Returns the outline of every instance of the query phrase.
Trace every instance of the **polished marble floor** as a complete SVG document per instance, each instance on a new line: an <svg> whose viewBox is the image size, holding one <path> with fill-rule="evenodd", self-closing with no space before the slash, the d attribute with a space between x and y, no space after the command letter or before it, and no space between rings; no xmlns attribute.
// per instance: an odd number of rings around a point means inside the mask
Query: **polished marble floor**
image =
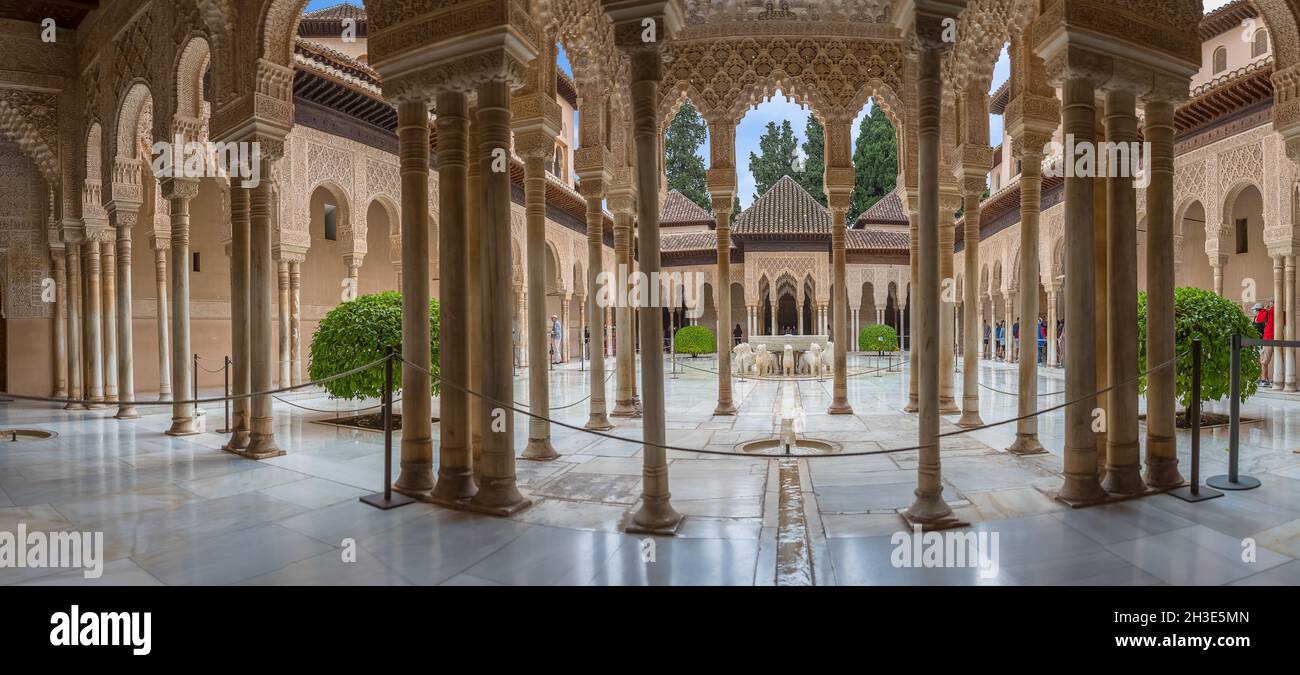
<svg viewBox="0 0 1300 675"><path fill-rule="evenodd" d="M519 482L534 504L508 520L417 504L382 512L357 500L383 486L382 435L317 423L353 408L311 392L276 402L276 434L287 455L259 462L220 452L224 435L168 438L169 408L152 407L140 421L114 421L110 410L75 412L16 402L0 403L0 428L38 428L58 433L53 440L0 441L0 531L103 531L106 562L102 578L86 581L80 571L0 567L0 584L408 584L503 585L568 584L773 585L787 548L777 544L792 531L805 539L806 571L815 584L1298 584L1300 576L1300 398L1261 394L1242 407L1244 415L1262 420L1243 427L1241 472L1261 478L1263 487L1192 505L1164 494L1083 509L1069 509L1049 496L1060 484L1063 412L1042 415L1038 431L1050 454L1018 458L1003 451L1015 435L1010 424L943 439L944 496L973 532L998 533L999 573L991 579L972 567L898 567L891 563L895 533L907 529L897 513L912 503L917 457L910 451L861 456L805 456L789 462L798 480L783 486L779 460L669 450L672 503L686 517L677 537L648 540L620 532L619 521L639 499L641 476L640 419L612 419L623 442L554 425L552 439L562 458L548 463L518 461ZM668 443L729 453L742 442L775 437L788 416L798 432L853 453L908 447L916 442L915 417L902 412L908 380L904 371L876 373L874 359L855 356L849 387L854 416L827 416L831 380L735 382L738 416L712 417L717 384L710 359L686 359L665 379ZM579 427L587 420L587 376L573 363L551 372L553 418ZM982 417L987 424L1015 416L1015 366L989 362L980 368ZM1202 431L1203 476L1226 472L1227 431ZM1062 372L1048 369L1039 376L1044 405L1062 402ZM1187 472L1191 435L1179 432L1182 469ZM518 448L524 447L527 419L518 415L515 427ZM526 401L527 374L520 370L515 395ZM210 430L222 426L222 408L210 407ZM795 514L781 509L792 491L801 499Z"/></svg>

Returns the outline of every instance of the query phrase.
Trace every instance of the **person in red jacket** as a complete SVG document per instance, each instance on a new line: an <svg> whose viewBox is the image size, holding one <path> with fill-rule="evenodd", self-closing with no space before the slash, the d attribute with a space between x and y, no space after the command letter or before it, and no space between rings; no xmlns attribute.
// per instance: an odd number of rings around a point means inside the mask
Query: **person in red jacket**
<svg viewBox="0 0 1300 675"><path fill-rule="evenodd" d="M1271 299L1265 308L1261 311L1262 317L1257 316L1255 321L1264 323L1262 339L1267 340L1274 340L1275 303ZM1274 350L1272 346L1264 346L1261 351L1260 361L1261 367L1261 375L1260 384L1264 386L1271 386L1271 366Z"/></svg>

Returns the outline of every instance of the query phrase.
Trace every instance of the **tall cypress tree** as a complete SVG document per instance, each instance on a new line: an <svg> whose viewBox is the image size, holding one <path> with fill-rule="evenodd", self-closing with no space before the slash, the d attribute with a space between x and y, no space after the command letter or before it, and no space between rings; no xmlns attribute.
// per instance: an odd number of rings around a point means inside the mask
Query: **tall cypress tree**
<svg viewBox="0 0 1300 675"><path fill-rule="evenodd" d="M665 168L669 190L676 190L706 210L711 210L710 198L707 189L707 177L704 159L697 154L698 148L706 142L708 129L707 124L688 100L674 118L665 134Z"/></svg>
<svg viewBox="0 0 1300 675"><path fill-rule="evenodd" d="M879 105L873 104L871 112L861 122L853 156L855 175L855 185L848 214L850 224L864 212L895 188L898 169L896 136L894 128Z"/></svg>
<svg viewBox="0 0 1300 675"><path fill-rule="evenodd" d="M765 132L759 139L760 155L750 152L749 161L749 169L755 180L757 195L761 196L782 177L788 175L795 177L797 173L795 165L798 141L793 132L790 122L786 119L779 128L774 122L768 122Z"/></svg>
<svg viewBox="0 0 1300 675"><path fill-rule="evenodd" d="M805 135L807 140L801 145L805 158L803 170L793 177L822 205L827 206L827 198L824 191L825 148L824 130L821 124L810 114L805 127Z"/></svg>

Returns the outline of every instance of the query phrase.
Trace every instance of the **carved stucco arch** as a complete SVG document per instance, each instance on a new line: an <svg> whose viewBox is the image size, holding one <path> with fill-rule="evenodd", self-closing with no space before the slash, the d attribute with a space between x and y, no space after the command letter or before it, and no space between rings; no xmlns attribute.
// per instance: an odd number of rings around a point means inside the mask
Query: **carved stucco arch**
<svg viewBox="0 0 1300 675"><path fill-rule="evenodd" d="M40 129L26 118L12 100L7 100L10 92L3 92L0 96L0 135L14 143L35 165L50 189L59 184L59 164L57 156L57 147L51 147L43 137Z"/></svg>
<svg viewBox="0 0 1300 675"><path fill-rule="evenodd" d="M303 205L301 209L301 217L305 219L302 231L311 233L311 201L318 189L325 189L332 197L337 210L336 222L336 228L337 239L345 254L349 253L346 245L351 239L356 228L352 227L352 220L355 215L355 211L352 207L352 200L350 192L336 181L329 179L320 179L309 183L303 196ZM365 252L363 239L361 253ZM306 247L310 249L310 236Z"/></svg>
<svg viewBox="0 0 1300 675"><path fill-rule="evenodd" d="M371 195L366 204L367 215L371 205L377 203L382 208L389 223L389 239L388 260L391 265L400 266L401 260L401 242L400 207L395 199L385 193L377 193ZM432 265L436 261L430 260ZM369 224L367 221L367 233Z"/></svg>
<svg viewBox="0 0 1300 675"><path fill-rule="evenodd" d="M185 135L188 140L206 140L200 137L204 127L203 120L205 116L203 82L210 58L210 48L207 40L202 34L194 34L188 39L183 48L178 51L174 73L173 134L180 133Z"/></svg>

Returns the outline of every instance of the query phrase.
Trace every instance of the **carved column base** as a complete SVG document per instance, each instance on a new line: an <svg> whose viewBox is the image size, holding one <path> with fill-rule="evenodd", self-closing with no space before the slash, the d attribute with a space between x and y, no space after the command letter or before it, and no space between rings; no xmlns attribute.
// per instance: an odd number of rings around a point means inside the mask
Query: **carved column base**
<svg viewBox="0 0 1300 675"><path fill-rule="evenodd" d="M141 417L137 409L133 406L121 406L115 416L116 419L137 419Z"/></svg>
<svg viewBox="0 0 1300 675"><path fill-rule="evenodd" d="M1147 486L1153 489L1163 489L1181 486L1186 482L1178 469L1178 461L1176 457L1169 459L1163 459L1148 457L1146 461L1146 468L1143 478ZM1148 447L1155 440L1148 437ZM1172 445L1172 438L1169 444Z"/></svg>
<svg viewBox="0 0 1300 675"><path fill-rule="evenodd" d="M957 520L952 517L952 509L942 497L942 488L934 494L922 494L920 490L915 491L916 500L902 515L909 523L942 528L945 524Z"/></svg>
<svg viewBox="0 0 1300 675"><path fill-rule="evenodd" d="M436 483L430 495L430 501L443 505L453 502L459 502L470 499L477 493L477 485L475 484L472 470L447 468L440 467Z"/></svg>
<svg viewBox="0 0 1300 675"><path fill-rule="evenodd" d="M226 451L238 454L249 446L251 441L251 433L246 429L242 429L236 428L228 442L222 449Z"/></svg>
<svg viewBox="0 0 1300 675"><path fill-rule="evenodd" d="M849 415L853 414L852 406L846 401L839 401L837 402L833 402L829 407L827 413L833 415Z"/></svg>
<svg viewBox="0 0 1300 675"><path fill-rule="evenodd" d="M603 431L615 428L609 421L605 413L599 412L593 412L589 415L589 419L584 426L585 429Z"/></svg>
<svg viewBox="0 0 1300 675"><path fill-rule="evenodd" d="M719 402L715 408L713 415L716 416L733 416L737 414L737 410L732 401L726 401L724 402Z"/></svg>
<svg viewBox="0 0 1300 675"><path fill-rule="evenodd" d="M433 482L432 461L402 461L398 478L393 483L394 490L411 497L427 501L434 486Z"/></svg>
<svg viewBox="0 0 1300 675"><path fill-rule="evenodd" d="M639 417L640 413L633 400L620 400L616 401L614 409L611 411L610 416L615 417Z"/></svg>
<svg viewBox="0 0 1300 675"><path fill-rule="evenodd" d="M257 459L262 459L285 455L284 451L277 446L273 433L266 433L253 431L250 436L250 442L247 448L238 453L246 457ZM271 420L268 418L262 423L269 427ZM255 417L254 424L257 425L258 421Z"/></svg>
<svg viewBox="0 0 1300 675"><path fill-rule="evenodd" d="M939 410L941 414L953 414L961 412L961 409L957 405L953 397L941 397Z"/></svg>
<svg viewBox="0 0 1300 675"><path fill-rule="evenodd" d="M1048 452L1042 445L1038 439L1036 434L1022 434L1018 433L1015 440L1010 447L1007 448L1007 452L1017 455L1025 455L1044 454Z"/></svg>
<svg viewBox="0 0 1300 675"><path fill-rule="evenodd" d="M623 531L629 534L644 534L666 536L672 536L676 535L684 520L684 516L676 511L672 506L668 498L659 499L643 497L640 508L634 512L629 511L624 515L621 525Z"/></svg>
<svg viewBox="0 0 1300 675"><path fill-rule="evenodd" d="M549 438L530 438L526 447L521 456L522 459L538 461L550 461L558 458L560 455L554 448ZM613 428L612 425L607 428Z"/></svg>
<svg viewBox="0 0 1300 675"><path fill-rule="evenodd" d="M484 478L477 493L464 507L468 510L474 512L502 517L508 517L531 506L532 502L526 498L518 491L515 479L511 477L494 479Z"/></svg>
<svg viewBox="0 0 1300 675"><path fill-rule="evenodd" d="M195 435L199 433L196 427L194 417L189 416L185 417L173 417L171 427L163 433L170 436L186 436Z"/></svg>
<svg viewBox="0 0 1300 675"><path fill-rule="evenodd" d="M1144 492L1146 488L1141 476L1140 467L1136 465L1128 466L1116 466L1112 465L1107 467L1105 477L1102 483L1103 489L1108 493L1114 495L1135 495Z"/></svg>
<svg viewBox="0 0 1300 675"><path fill-rule="evenodd" d="M956 423L958 427L969 428L983 426L983 422L978 410L964 410L958 422Z"/></svg>
<svg viewBox="0 0 1300 675"><path fill-rule="evenodd" d="M1066 474L1061 488L1056 495L1056 499L1072 506L1082 506L1101 502L1107 499L1107 495L1100 482L1096 473L1089 472L1081 474Z"/></svg>

